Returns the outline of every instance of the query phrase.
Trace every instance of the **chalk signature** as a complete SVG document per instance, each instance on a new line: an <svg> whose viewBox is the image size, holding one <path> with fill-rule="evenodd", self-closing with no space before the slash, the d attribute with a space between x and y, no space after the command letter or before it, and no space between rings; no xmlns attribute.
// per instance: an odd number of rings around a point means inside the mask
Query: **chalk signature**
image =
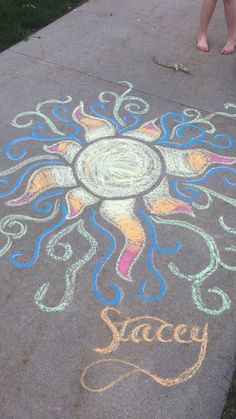
<svg viewBox="0 0 236 419"><path fill-rule="evenodd" d="M189 379L195 375L205 359L208 341L208 322L202 328L196 325L189 327L185 324L174 325L157 317L147 316L130 317L122 321L113 321L110 316L113 312L120 317L121 311L111 307L105 307L101 312L101 318L111 334L111 340L107 346L103 348L95 348L92 350L105 356L106 355L116 351L120 344L149 344L159 343L166 344L177 343L181 345L199 345L200 347L198 358L193 365L174 377L161 377L153 372L133 363L118 358L101 359L90 364L86 367L81 376L81 384L83 388L92 392L101 392L105 391L134 374L142 374L150 378L157 384L167 387L171 387L181 383ZM91 372L94 373L100 369L102 375L102 367L109 366L110 369L118 365L124 366L126 370L125 373L119 374L117 379L111 379L108 375L108 384L101 386L94 386L88 382L91 377Z"/></svg>

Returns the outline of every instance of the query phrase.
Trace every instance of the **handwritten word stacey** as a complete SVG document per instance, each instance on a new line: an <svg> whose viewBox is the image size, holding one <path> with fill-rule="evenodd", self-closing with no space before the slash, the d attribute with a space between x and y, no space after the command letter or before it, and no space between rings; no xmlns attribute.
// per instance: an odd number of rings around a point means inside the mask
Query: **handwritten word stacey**
<svg viewBox="0 0 236 419"><path fill-rule="evenodd" d="M146 342L147 343L157 342L166 343L175 342L182 344L200 343L203 345L206 339L207 333L207 324L206 324L201 337L199 338L200 328L196 326L192 327L189 333L189 338L186 336L188 329L187 325L183 324L177 325L176 327L169 323L160 319L161 318L150 316L144 316L129 318L127 320L115 322L110 319L109 312L113 312L120 315L120 311L113 308L107 307L101 311L101 317L111 333L112 339L110 343L107 347L94 349L97 353L107 354L116 350L121 343L133 343L137 344Z"/></svg>
<svg viewBox="0 0 236 419"><path fill-rule="evenodd" d="M110 315L115 313L120 316L120 310L106 306L101 312L101 318L107 327L111 335L111 339L108 345L103 348L95 348L92 350L105 356L106 355L116 351L120 344L133 344L137 345L142 344L152 344L159 343L166 344L177 343L181 345L199 345L199 354L195 363L177 376L165 378L159 376L152 372L132 363L119 359L102 359L94 362L86 367L81 377L81 385L86 389L92 392L101 392L109 389L119 382L136 373L141 373L150 378L156 383L166 387L174 386L189 379L195 374L202 364L205 358L208 341L208 322L202 328L196 325L189 327L185 324L174 325L157 317L147 316L130 317L122 321L115 321L111 319ZM108 375L108 383L102 386L94 387L88 384L91 371L105 366L114 367L118 365L125 367L125 373L119 374L118 378L111 380Z"/></svg>

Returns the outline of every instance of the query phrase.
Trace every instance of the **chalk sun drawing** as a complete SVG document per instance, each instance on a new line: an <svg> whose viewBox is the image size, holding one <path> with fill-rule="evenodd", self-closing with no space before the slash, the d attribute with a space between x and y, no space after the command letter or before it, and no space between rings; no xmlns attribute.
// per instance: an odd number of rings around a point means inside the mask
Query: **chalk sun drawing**
<svg viewBox="0 0 236 419"><path fill-rule="evenodd" d="M127 89L120 95L114 92L101 92L98 101L94 102L87 112L82 101L71 112L68 107L73 102L69 96L64 100L52 99L39 104L34 111L24 112L13 118L12 125L19 129L29 129L30 133L12 140L0 149L0 156L16 161L15 165L0 173L1 192L0 197L9 208L32 208L33 215L17 214L7 215L0 220L1 247L0 256L7 254L16 241L25 237L31 223L50 224L36 237L32 256L28 258L21 250L14 250L8 257L9 263L18 268L27 268L38 260L41 246L45 245L48 256L59 262L64 262L73 257L72 243L62 241L73 232L77 232L88 242L89 250L67 268L65 275L65 292L59 304L54 306L44 304L44 299L50 284L45 282L35 293L35 302L41 310L48 312L62 311L71 303L81 268L97 254L98 244L90 231L95 230L110 247L91 272L93 292L103 304L112 305L119 303L124 294L120 284L109 284L110 299L100 290L99 281L104 266L117 250L116 239L97 219L95 206L99 208L100 217L123 235L123 249L117 257L116 272L118 278L131 282L133 269L144 249L146 249L146 268L155 279L158 291L150 296L147 291L148 280L142 280L138 287L138 297L145 302L156 302L165 296L167 288L165 279L157 268L156 256L157 252L171 255L177 253L182 245L178 241L172 248L164 249L158 242L158 227L164 225L188 231L203 241L209 253L209 264L195 274L185 274L171 261L168 266L173 275L191 284L193 300L198 309L217 316L230 307L230 299L223 289L216 287L206 290L218 298L219 308L211 308L203 301L201 288L204 282L220 266L228 270L236 270L236 266L230 266L222 261L215 238L195 224L198 211L209 209L214 199L221 200L235 208L236 200L203 185L211 176L221 176L227 189L235 188L236 184L229 180L229 176L235 176L236 170L232 166L236 161L234 157L221 154L234 148L234 139L224 134L217 134L212 120L217 115L236 119L236 114L228 111L236 111L236 104L225 104L225 111L203 117L199 111L194 109L184 109L182 113L171 112L143 123L141 116L148 112L151 106L141 98L130 95L133 87L129 82L119 82ZM236 234L236 230L228 227L222 214L218 222L225 233ZM86 207L91 207L89 218L90 232L86 230L82 213ZM41 155L26 157L31 150L29 145L33 143L40 145ZM144 204L138 208L138 196ZM207 203L202 204L202 196L207 197ZM226 251L235 252L236 248L232 246Z"/></svg>

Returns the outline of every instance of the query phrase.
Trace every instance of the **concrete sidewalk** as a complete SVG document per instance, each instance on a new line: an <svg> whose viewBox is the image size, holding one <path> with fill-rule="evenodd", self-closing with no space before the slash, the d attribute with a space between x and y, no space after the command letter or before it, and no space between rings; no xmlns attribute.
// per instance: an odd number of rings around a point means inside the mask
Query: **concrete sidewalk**
<svg viewBox="0 0 236 419"><path fill-rule="evenodd" d="M235 364L235 291L235 214L235 200L236 56L222 56L218 53L226 37L221 1L212 23L210 35L211 50L208 55L195 50L195 36L200 6L192 0L140 1L91 0L31 37L0 54L1 128L0 157L0 262L1 295L0 300L1 369L0 380L0 419L142 419L217 419L221 416ZM154 55L163 64L181 63L189 68L191 75L153 64Z"/></svg>

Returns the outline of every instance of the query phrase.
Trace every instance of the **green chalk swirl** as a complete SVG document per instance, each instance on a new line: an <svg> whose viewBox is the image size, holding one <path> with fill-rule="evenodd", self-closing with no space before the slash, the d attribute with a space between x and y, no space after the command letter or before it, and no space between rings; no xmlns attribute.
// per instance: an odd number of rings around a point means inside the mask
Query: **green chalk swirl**
<svg viewBox="0 0 236 419"><path fill-rule="evenodd" d="M50 161L50 160L54 160L59 159L55 156L51 156L47 154L43 154L45 155L41 155L27 159L8 169L0 172L0 176L6 176L15 172L33 162L44 160L46 159Z"/></svg>
<svg viewBox="0 0 236 419"><path fill-rule="evenodd" d="M46 251L48 255L49 256L55 260L60 261L65 261L69 259L73 254L72 248L69 242L61 242L61 239L65 236L69 234L78 227L79 223L75 223L69 226L68 226L57 233L49 240L46 249ZM59 255L55 253L56 247L63 250L65 252L61 255Z"/></svg>
<svg viewBox="0 0 236 419"><path fill-rule="evenodd" d="M197 189L201 191L207 196L208 200L206 204L201 206L195 203L193 203L193 205L195 208L202 209L209 209L211 204L213 201L212 197L216 197L216 198L225 202L226 203L231 205L236 208L236 199L232 198L229 197L219 193L206 187L198 185L194 185L194 189ZM193 187L193 185L191 184L186 183L185 186L189 187Z"/></svg>
<svg viewBox="0 0 236 419"><path fill-rule="evenodd" d="M209 134L213 134L217 131L216 130L215 126L211 121L216 115L221 116L228 118L236 119L236 113L220 112L216 112L212 114L207 115L203 117L200 111L196 109L192 108L187 108L183 110L183 113L186 117L191 118L193 118L186 121L185 120L185 124L194 124L203 125L207 126L206 131ZM236 111L236 105L231 103L227 103L223 105L226 110L228 110L232 109ZM175 137L177 129L182 125L180 123L173 128L170 139L171 138L172 139Z"/></svg>
<svg viewBox="0 0 236 419"><path fill-rule="evenodd" d="M198 185L194 185L194 188L199 190L204 193L207 197L207 202L205 205L201 205L194 203L193 204L194 207L201 210L202 209L209 209L210 206L213 201L213 200L212 196L227 203L236 208L236 199L223 195L208 188ZM227 225L224 221L224 220L223 216L219 216L219 223L223 229L225 231L231 234L236 234L236 230L228 226ZM236 271L236 266L233 266L226 264L221 260L220 261L220 266L227 270L234 271ZM229 246L231 247L226 247L225 250L229 252L236 252L236 247L234 246ZM191 186L190 184L186 184L186 186Z"/></svg>
<svg viewBox="0 0 236 419"><path fill-rule="evenodd" d="M42 302L48 289L50 285L48 282L43 284L36 292L34 300L37 306L43 311L49 313L56 312L60 312L64 311L66 307L70 304L73 298L77 276L78 271L93 257L97 250L97 243L95 239L88 233L84 227L84 222L81 220L63 230L63 236L64 236L76 228L79 233L89 242L90 248L86 255L85 255L77 261L72 264L66 271L65 276L65 291L63 296L60 302L57 306L47 306ZM59 235L58 233L50 240L50 246L48 246L48 254L58 260L55 256L53 252L54 246L59 244ZM73 253L70 244L69 247L63 243L62 246L64 248L65 252L63 256L60 260L67 260L68 256L72 256Z"/></svg>
<svg viewBox="0 0 236 419"><path fill-rule="evenodd" d="M219 216L219 223L223 229L231 234L236 235L236 230L228 226L224 221L224 219L222 215L220 218ZM236 271L236 266L232 266L224 263L224 262L221 261L221 265L224 269L232 271ZM230 246L229 248L225 248L225 250L232 252L236 252L236 247L234 246Z"/></svg>
<svg viewBox="0 0 236 419"><path fill-rule="evenodd" d="M208 314L214 315L218 315L230 308L230 300L226 293L222 290L216 287L207 290L208 293L215 294L222 299L222 303L220 308L216 309L210 309L203 303L201 295L201 287L206 279L216 271L218 267L219 263L221 263L220 258L219 252L215 240L210 235L200 228L189 223L183 221L177 220L164 220L158 217L151 217L156 224L171 225L181 227L190 230L202 238L208 248L210 259L209 263L206 267L195 274L185 274L181 273L179 268L171 261L168 266L172 273L178 277L192 283L192 298L198 309Z"/></svg>
<svg viewBox="0 0 236 419"><path fill-rule="evenodd" d="M37 223L45 223L52 220L57 214L59 210L59 201L56 201L54 208L52 212L48 217L42 218L37 218L29 216L18 214L11 215L3 217L0 221L0 236L4 236L5 243L0 249L0 258L7 253L11 247L13 243L13 241L24 237L27 232L27 222L30 221Z"/></svg>
<svg viewBox="0 0 236 419"><path fill-rule="evenodd" d="M48 100L38 104L35 111L31 111L25 112L19 114L13 119L11 123L14 127L21 128L26 128L32 126L34 122L31 118L28 123L18 123L19 118L28 117L39 117L43 119L44 121L50 128L54 133L63 136L66 134L57 129L55 125L49 117L41 111L41 107L46 104L54 104L58 103L61 104L65 104L71 102L72 98L69 96L66 97L68 98L63 101L58 100L56 99Z"/></svg>
<svg viewBox="0 0 236 419"><path fill-rule="evenodd" d="M113 114L116 119L122 127L127 126L123 119L119 115L120 110L123 105L125 110L134 114L145 114L149 109L149 104L145 101L139 97L131 96L128 94L133 90L133 86L130 82L124 81L120 81L119 84L128 86L128 88L123 94L119 95L113 92L108 91L100 93L99 98L100 102L105 103L109 103L111 99L104 98L109 96L115 98L115 102L114 107Z"/></svg>

